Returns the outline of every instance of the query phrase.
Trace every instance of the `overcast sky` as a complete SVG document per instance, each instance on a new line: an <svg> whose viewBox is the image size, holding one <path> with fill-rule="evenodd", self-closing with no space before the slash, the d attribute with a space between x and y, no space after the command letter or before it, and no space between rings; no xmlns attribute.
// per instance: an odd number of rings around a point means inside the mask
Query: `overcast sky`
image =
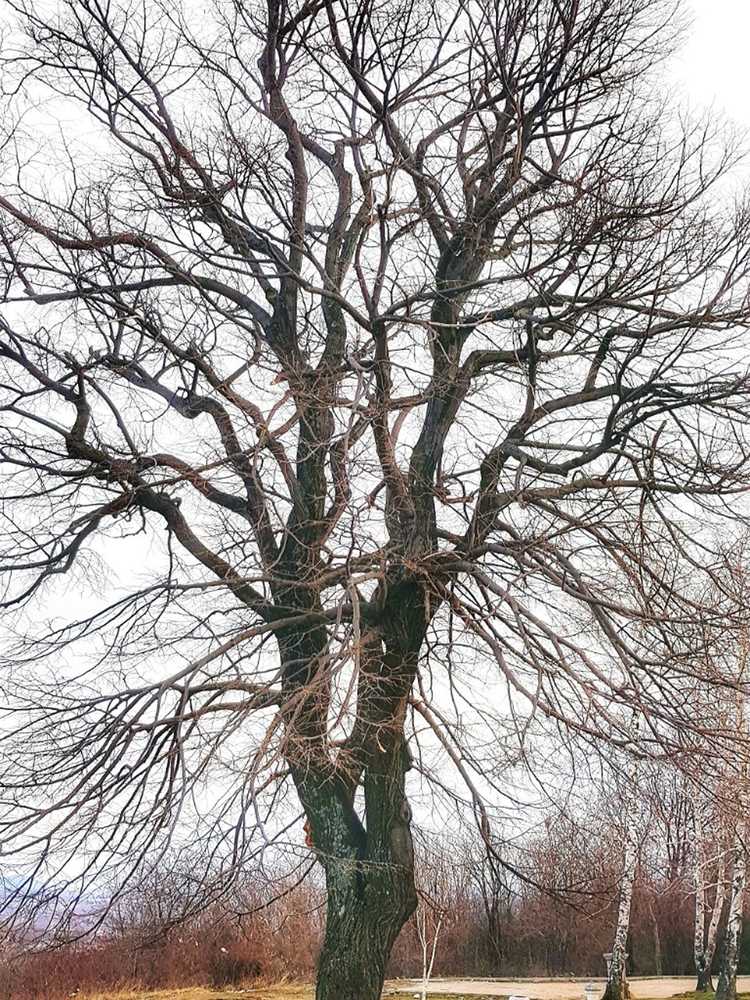
<svg viewBox="0 0 750 1000"><path fill-rule="evenodd" d="M737 123L750 128L750 57L748 53L748 40L750 36L750 0L689 0L687 6L692 9L694 18L688 43L675 62L674 71L691 102L699 106L710 105L732 117Z"/></svg>
<svg viewBox="0 0 750 1000"><path fill-rule="evenodd" d="M747 52L750 35L750 0L686 0L693 13L693 21L686 44L669 69L666 79L674 81L676 96L689 100L696 111L712 106L718 114L725 114L739 125L750 130L750 57ZM156 557L150 548L162 545L163 537L161 533L155 540L149 535L136 536L110 550L112 562L116 567L119 578L114 584L124 587L133 582L134 575L140 583L143 567L151 564ZM60 613L64 609L67 614L84 613L77 605L87 606L93 599L98 603L101 591L100 577L91 573L89 580L79 578L79 582L60 598ZM515 794L522 798L525 790L514 787ZM61 657L55 661L55 670L61 671ZM60 110L60 119L67 112Z"/></svg>

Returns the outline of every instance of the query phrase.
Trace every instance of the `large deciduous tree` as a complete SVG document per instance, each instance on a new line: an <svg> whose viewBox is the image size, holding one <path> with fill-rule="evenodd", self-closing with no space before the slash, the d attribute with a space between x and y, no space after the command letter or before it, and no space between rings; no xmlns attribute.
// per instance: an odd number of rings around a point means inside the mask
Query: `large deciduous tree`
<svg viewBox="0 0 750 1000"><path fill-rule="evenodd" d="M628 750L633 708L643 721L638 750L682 760L706 743L687 692L714 681L698 653L707 622L736 613L729 593L700 582L719 566L713 539L731 534L732 499L746 488L750 215L730 176L738 155L710 123L691 123L675 110L659 67L673 45L679 11L661 0L504 0L477 2L219 0L212 6L145 0L7 1L18 17L8 39L1 227L5 301L2 323L3 570L7 571L2 846L26 874L10 880L9 907L18 916L23 893L52 920L71 912L71 898L106 871L119 877L188 833L223 886L257 847L289 838L293 789L328 886L327 926L317 985L319 1000L375 1000L393 941L416 904L407 772L471 806L489 846L494 803L504 803L503 765L547 727ZM710 753L729 753L733 733L714 733ZM79 601L72 581L97 579L96 592Z"/></svg>

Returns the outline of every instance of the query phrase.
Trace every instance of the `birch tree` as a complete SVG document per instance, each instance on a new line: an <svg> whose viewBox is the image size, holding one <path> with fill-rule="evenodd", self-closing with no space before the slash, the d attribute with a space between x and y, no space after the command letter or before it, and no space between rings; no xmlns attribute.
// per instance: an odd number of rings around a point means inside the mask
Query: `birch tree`
<svg viewBox="0 0 750 1000"><path fill-rule="evenodd" d="M746 816L736 823L731 851L732 866L731 887L727 924L715 996L719 1000L733 1000L736 996L736 980L742 933L747 861L746 856Z"/></svg>
<svg viewBox="0 0 750 1000"><path fill-rule="evenodd" d="M607 977L604 1000L629 1000L630 991L627 980L627 949L633 894L639 857L639 846L642 833L642 815L637 766L631 764L626 770L624 778L625 788L612 788L613 799L620 803L623 819L623 849L622 866L619 887L619 898L612 950L608 960ZM637 717L632 724L633 737L637 739L641 722Z"/></svg>
<svg viewBox="0 0 750 1000"><path fill-rule="evenodd" d="M630 917L637 862L637 847L636 832L631 821L626 832L616 925L611 955L607 972L607 983L604 996L606 1000L626 1000L630 995L627 979L627 941L630 925Z"/></svg>
<svg viewBox="0 0 750 1000"><path fill-rule="evenodd" d="M726 811L731 821L732 834L731 857L731 889L726 930L715 997L719 1000L733 1000L736 996L736 980L742 935L747 866L747 843L750 770L746 760L740 759L732 770L730 780L726 781L727 795ZM738 676L743 680L748 677L750 645L748 632L743 628L733 638L728 655L735 658L738 664ZM735 694L733 711L730 716L739 733L746 735L748 731L746 695L743 689ZM736 575L741 586L746 580L746 567L742 564L736 568Z"/></svg>
<svg viewBox="0 0 750 1000"><path fill-rule="evenodd" d="M434 905L433 901L423 894L420 899L415 916L417 936L421 951L422 976L420 986L421 1000L427 1000L428 990L434 967L438 945L445 915L444 910Z"/></svg>
<svg viewBox="0 0 750 1000"><path fill-rule="evenodd" d="M719 927L726 897L725 864L725 845L724 832L720 824L713 829L714 837L711 842L715 857L710 859L706 857L706 836L700 804L696 804L693 815L695 897L694 959L697 978L696 992L705 992L713 990L712 967L716 949ZM713 898L709 909L708 900L709 874L713 869L714 875L712 880L714 887Z"/></svg>
<svg viewBox="0 0 750 1000"><path fill-rule="evenodd" d="M696 580L713 580L723 557L711 539L734 532L732 499L747 488L750 208L728 183L739 153L710 121L691 121L659 94L658 67L674 47L680 11L670 0L458 0L445 3L227 0L203 7L163 0L5 0L17 18L5 64L0 250L4 305L0 322L4 701L0 819L7 911L28 927L81 928L76 906L105 882L122 884L177 843L199 844L194 907L227 890L236 874L274 845L323 870L328 915L317 980L317 1000L377 1000L393 941L416 906L410 791L418 786L471 812L489 849L493 823L510 801L504 765L523 756L528 739L550 728L605 753L633 749L625 718L635 704L649 731L642 754L728 758L736 750L734 733L707 734L682 693L698 673L707 690L726 683L697 657L706 618L728 625L746 612L724 592L696 600Z"/></svg>

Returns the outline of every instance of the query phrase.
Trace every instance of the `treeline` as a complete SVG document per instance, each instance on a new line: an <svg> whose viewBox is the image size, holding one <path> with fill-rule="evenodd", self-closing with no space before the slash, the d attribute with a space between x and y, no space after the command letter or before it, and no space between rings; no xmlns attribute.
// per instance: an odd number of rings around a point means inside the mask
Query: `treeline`
<svg viewBox="0 0 750 1000"><path fill-rule="evenodd" d="M0 965L0 1000L55 1000L102 990L176 988L195 985L232 986L263 980L306 979L313 970L323 926L320 890L315 886L277 885L278 891L293 890L268 903L268 888L264 878L262 895L251 880L238 892L192 916L182 917L182 902L168 871L113 908L103 928L97 934L60 946L25 951L18 939L6 942L6 959Z"/></svg>
<svg viewBox="0 0 750 1000"><path fill-rule="evenodd" d="M557 819L513 850L489 851L475 841L428 840L421 844L420 911L404 928L393 950L389 976L421 977L425 939L430 951L437 935L433 975L518 976L603 976L605 971L604 953L610 950L619 888L621 849L616 825ZM72 993L124 987L151 988L205 984L219 987L267 980L312 978L325 918L323 887L311 876L301 883L256 872L200 912L186 915L179 878L173 870L150 878L112 906L104 926L93 938L5 960L0 971L0 1000L56 1000ZM692 975L695 901L688 825L668 816L666 824L650 824L648 840L642 845L628 943L630 975ZM740 970L750 969L750 949L746 940Z"/></svg>

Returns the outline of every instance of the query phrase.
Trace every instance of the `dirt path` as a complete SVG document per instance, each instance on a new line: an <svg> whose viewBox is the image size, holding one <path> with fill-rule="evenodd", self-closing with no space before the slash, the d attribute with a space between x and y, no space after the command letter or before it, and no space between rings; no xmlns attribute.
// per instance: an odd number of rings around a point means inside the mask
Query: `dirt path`
<svg viewBox="0 0 750 1000"><path fill-rule="evenodd" d="M497 996L501 997L520 996L535 1000L583 1000L583 986L588 980L560 980L441 980L430 981L429 994L473 996ZM629 979L632 995L639 1000L654 998L661 1000L694 989L695 977L652 978ZM407 995L416 992L420 985L418 981L390 983L395 988ZM742 976L737 978L737 992L750 992L750 976ZM593 982L604 984L604 979L594 979Z"/></svg>

